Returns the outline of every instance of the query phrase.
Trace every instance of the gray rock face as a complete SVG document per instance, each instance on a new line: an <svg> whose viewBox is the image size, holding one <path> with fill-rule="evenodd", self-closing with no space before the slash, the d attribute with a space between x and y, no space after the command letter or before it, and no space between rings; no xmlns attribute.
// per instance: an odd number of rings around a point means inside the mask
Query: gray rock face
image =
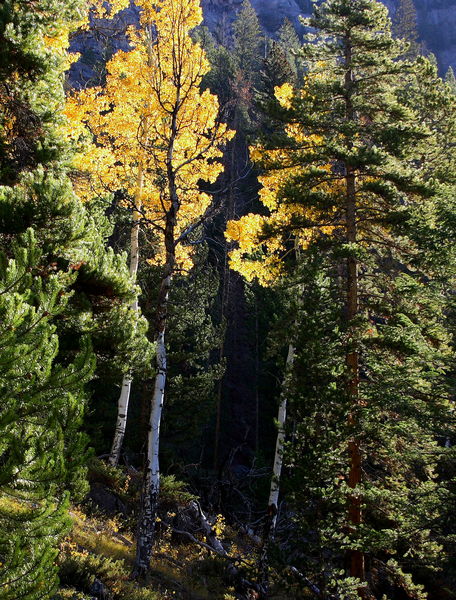
<svg viewBox="0 0 456 600"><path fill-rule="evenodd" d="M417 9L420 33L422 38L426 43L430 50L437 56L441 70L444 74L450 65L456 70L456 0L415 0L415 5Z"/></svg>
<svg viewBox="0 0 456 600"><path fill-rule="evenodd" d="M138 23L139 11L135 6L131 6L117 15L113 20L103 20L97 21L95 26L93 22L90 29L79 34L71 40L70 51L79 53L80 57L78 61L72 64L68 76L71 86L77 88L82 88L99 84L103 79L98 70L98 65L105 60L110 58L115 51L122 50L127 51L130 47L124 32L127 26Z"/></svg>
<svg viewBox="0 0 456 600"><path fill-rule="evenodd" d="M414 0L417 11L421 41L425 42L427 48L435 54L438 60L441 74L445 74L450 65L456 70L456 0ZM75 38L71 49L81 53L82 57L71 69L70 78L71 84L78 87L92 83L96 77L94 66L103 53L102 46L108 54L121 48L125 50L128 46L122 31L125 23L136 23L138 16L137 8L129 8L116 18L114 26L106 25L108 31L97 32L93 30ZM287 17L300 29L299 15L310 16L313 0L251 0L267 35L273 35ZM201 0L205 17L205 22L213 32L222 27L227 27L234 20L243 0ZM393 15L400 0L382 0ZM106 46L105 39L109 39L108 49Z"/></svg>
<svg viewBox="0 0 456 600"><path fill-rule="evenodd" d="M309 14L311 9L311 4L310 0L250 0L255 9L265 30L270 34L276 31L280 26L285 18L292 20L295 24L299 26L298 17L301 14ZM202 4L207 25L212 29L215 29L222 19L233 20L237 11L242 4L242 0L202 0Z"/></svg>
<svg viewBox="0 0 456 600"><path fill-rule="evenodd" d="M456 0L415 0L419 24L420 35L429 50L436 54L443 75L450 65L456 68ZM309 16L312 9L312 0L251 0L254 7L266 32L271 35L279 28L285 18L291 19L299 28L299 15ZM224 20L232 21L243 0L202 0L206 22L213 31ZM393 15L400 0L382 0Z"/></svg>

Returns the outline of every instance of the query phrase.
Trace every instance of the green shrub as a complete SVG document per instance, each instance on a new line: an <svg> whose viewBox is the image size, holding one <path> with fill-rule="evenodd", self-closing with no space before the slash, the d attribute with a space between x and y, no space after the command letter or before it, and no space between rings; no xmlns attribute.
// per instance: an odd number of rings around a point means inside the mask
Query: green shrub
<svg viewBox="0 0 456 600"><path fill-rule="evenodd" d="M62 584L75 586L84 591L88 591L96 579L99 579L107 584L125 579L125 563L121 560L116 560L99 555L91 554L84 552L73 551L66 554L60 565L59 576Z"/></svg>
<svg viewBox="0 0 456 600"><path fill-rule="evenodd" d="M160 502L164 504L170 504L185 505L192 501L197 499L197 497L188 491L185 482L176 479L174 475L164 476L160 476Z"/></svg>

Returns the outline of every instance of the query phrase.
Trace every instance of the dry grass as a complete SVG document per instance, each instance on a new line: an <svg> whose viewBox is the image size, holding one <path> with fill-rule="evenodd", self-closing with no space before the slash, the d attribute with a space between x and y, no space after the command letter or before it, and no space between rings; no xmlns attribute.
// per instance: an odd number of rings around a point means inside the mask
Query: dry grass
<svg viewBox="0 0 456 600"><path fill-rule="evenodd" d="M122 523L117 519L110 519L104 516L88 516L79 509L73 508L70 513L73 521L72 531L62 544L60 563L66 589L61 590L56 600L84 600L90 597L87 593L89 584L96 578L101 580L109 589L115 600L232 600L234 591L227 588L223 579L225 564L202 548L191 544L172 544L170 531L163 533L155 548L151 572L149 578L140 586L128 578L133 565L135 548L132 536L122 530Z"/></svg>

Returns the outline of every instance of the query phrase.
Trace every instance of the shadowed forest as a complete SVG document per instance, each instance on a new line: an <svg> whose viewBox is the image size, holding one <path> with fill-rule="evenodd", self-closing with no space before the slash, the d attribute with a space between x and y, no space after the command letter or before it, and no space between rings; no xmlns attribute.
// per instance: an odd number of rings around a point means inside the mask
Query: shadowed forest
<svg viewBox="0 0 456 600"><path fill-rule="evenodd" d="M200 0L4 0L0 10L0 600L450 600L456 597L456 422L455 410L456 256L456 80L451 66L446 73L420 37L414 0L400 0L393 14L378 0L324 0L314 3L312 17L301 17L299 30L286 18L275 35L266 34L249 0L207 28Z"/></svg>

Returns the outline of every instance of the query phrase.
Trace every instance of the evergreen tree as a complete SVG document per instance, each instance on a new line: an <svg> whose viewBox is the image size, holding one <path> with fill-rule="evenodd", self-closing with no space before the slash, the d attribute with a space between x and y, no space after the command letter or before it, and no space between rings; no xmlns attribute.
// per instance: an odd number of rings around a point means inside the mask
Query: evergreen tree
<svg viewBox="0 0 456 600"><path fill-rule="evenodd" d="M67 507L69 495L81 499L87 488L84 482L85 437L78 431L86 402L86 385L95 371L95 353L101 362L116 362L119 369L129 368L125 354L138 345L145 351L144 328L140 323L137 335L132 334L126 308L136 295L125 265L125 258L105 249L106 238L110 233L109 223L97 208L84 206L74 193L68 174L71 151L66 139L61 108L64 102L63 75L69 61L66 52L69 30L82 19L78 4L64 1L44 1L38 6L27 3L3 2L0 14L2 45L0 96L0 227L1 403L0 416L2 473L0 477L0 596L10 600L48 598L57 587L55 560L59 539L68 529ZM111 338L109 350L103 349L102 339ZM118 363L118 349L125 353Z"/></svg>
<svg viewBox="0 0 456 600"><path fill-rule="evenodd" d="M285 19L277 34L277 41L279 45L285 53L289 64L293 72L294 78L296 81L300 80L303 74L302 69L302 60L299 55L301 44L299 37L293 25L290 20Z"/></svg>
<svg viewBox="0 0 456 600"><path fill-rule="evenodd" d="M54 273L51 267L43 278L41 253L31 228L13 244L11 258L2 257L0 306L1 322L1 388L2 408L0 414L1 439L0 452L2 466L0 482L0 594L6 600L47 598L56 588L56 542L68 528L67 506L69 488L78 485L80 498L86 488L81 482L85 440L78 431L85 403L83 387L93 374L94 362L88 339L71 363L58 364L59 344L54 321L63 315L70 295L68 286L76 277L70 273Z"/></svg>
<svg viewBox="0 0 456 600"><path fill-rule="evenodd" d="M261 91L265 96L266 100L275 99L274 92L276 87L283 85L285 83L290 83L296 81L296 73L289 61L286 53L281 45L275 41L271 41L269 47L268 55L263 62L262 74Z"/></svg>
<svg viewBox="0 0 456 600"><path fill-rule="evenodd" d="M197 31L196 39L202 46L205 51L211 67L203 79L202 84L203 89L207 88L218 97L222 110L229 116L233 108L233 104L234 100L233 93L234 82L236 78L236 63L233 53L226 47L222 44L217 44L214 38L209 31L205 27L201 27Z"/></svg>
<svg viewBox="0 0 456 600"><path fill-rule="evenodd" d="M237 15L233 27L233 47L237 68L250 83L253 83L258 73L262 55L262 42L263 44L261 29L258 17L249 0L244 0Z"/></svg>
<svg viewBox="0 0 456 600"><path fill-rule="evenodd" d="M417 57L422 51L421 45L419 39L417 16L415 5L413 0L399 0L399 1L393 20L392 30L394 37L408 42L409 46L403 56L406 58L413 59Z"/></svg>
<svg viewBox="0 0 456 600"><path fill-rule="evenodd" d="M456 93L456 78L454 74L453 68L450 66L447 71L447 72L445 76L445 82L450 88L453 92L454 93Z"/></svg>
<svg viewBox="0 0 456 600"><path fill-rule="evenodd" d="M277 139L255 153L267 170L260 195L271 216L251 215L229 225L228 235L239 242L239 249L232 253L232 264L249 278L257 276L267 283L285 271L293 244L303 248L305 263L315 250L322 253L320 281L332 280L338 289L330 314L332 322L320 340L329 353L314 349L314 334L297 335L295 366L301 370L296 396L304 402L290 463L303 476L295 491L297 511L304 510L298 524L305 539L312 536L320 550L313 563L324 595L336 591L324 574L344 566L341 560L344 549L347 578L336 586L349 597L366 596L366 567L372 592L377 598L397 586L418 597L421 591L404 571L434 569L438 555L437 532L429 526L429 513L437 520L445 491L439 490L435 476L440 449L438 442L451 420L445 376L449 358L448 337L444 329L444 286L431 258L436 241L447 228L439 207L441 195L452 178L448 168L429 176L426 163L442 150L437 123L401 96L409 69L396 58L404 52L402 44L392 39L386 8L371 0L326 0L304 24L316 32L303 47L307 70L303 89L295 93L289 84L276 92L286 113L287 135L278 148ZM305 330L320 319L318 301L307 307L307 320L299 321ZM312 443L317 444L319 472L306 463ZM309 389L301 380L310 376L313 357L316 372ZM317 423L324 414L325 433L322 437ZM410 552L417 558L413 567L406 560ZM454 111L444 94L445 110ZM381 573L380 581L373 582L374 571ZM337 310L337 294L344 307ZM307 549L295 550L304 557ZM330 568L321 566L329 558ZM312 396L318 403L311 409ZM316 492L310 501L309 490Z"/></svg>
<svg viewBox="0 0 456 600"><path fill-rule="evenodd" d="M275 94L275 89L286 84L297 85L297 72L290 61L283 46L278 42L271 40L269 44L269 49L267 57L263 60L263 66L261 72L261 77L256 94L256 101L258 125L259 132L256 137L260 139L263 138L271 138L277 132L284 133L283 123L280 119L280 115L282 111L280 104Z"/></svg>
<svg viewBox="0 0 456 600"><path fill-rule="evenodd" d="M253 130L256 117L254 110L255 91L258 86L260 78L260 69L264 53L263 46L264 42L258 17L249 0L244 0L233 24L233 48L232 53L235 65L235 73L232 84L232 91L234 110L234 115L231 124L238 132L242 131L246 133Z"/></svg>
<svg viewBox="0 0 456 600"><path fill-rule="evenodd" d="M411 110L415 110L419 113L422 124L426 126L431 134L430 138L432 150L423 155L420 165L423 178L428 181L434 179L447 181L454 184L455 163L454 142L456 132L455 99L450 87L444 83L438 74L438 67L435 61L420 57L415 65L414 72L408 78L406 83L399 92L401 99Z"/></svg>

